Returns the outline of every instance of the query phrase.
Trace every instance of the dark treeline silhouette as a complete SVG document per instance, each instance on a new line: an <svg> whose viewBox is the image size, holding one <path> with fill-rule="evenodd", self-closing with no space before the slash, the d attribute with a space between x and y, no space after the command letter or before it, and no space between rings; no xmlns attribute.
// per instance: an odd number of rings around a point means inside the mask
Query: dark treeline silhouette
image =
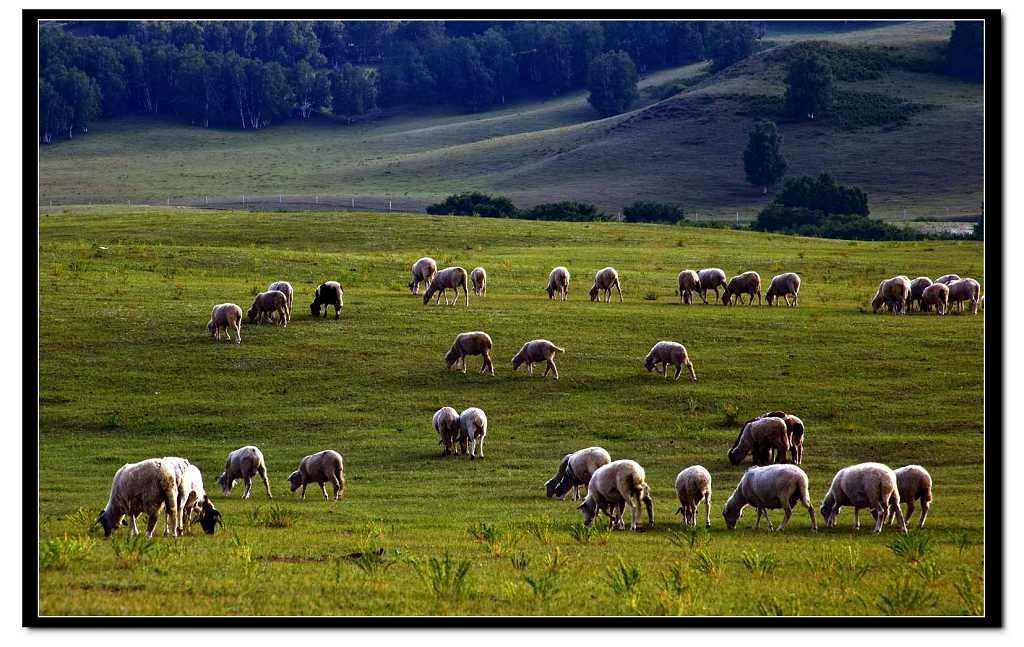
<svg viewBox="0 0 1024 647"><path fill-rule="evenodd" d="M167 115L201 127L260 129L289 118L304 119L323 112L352 120L387 106L444 104L477 112L522 97L548 97L586 87L591 61L607 52L625 52L640 72L712 58L722 67L756 49L747 41L760 36L748 24L671 21L547 22L535 21L119 21L44 25L40 31L40 141L48 142L85 132L94 119L133 114Z"/></svg>

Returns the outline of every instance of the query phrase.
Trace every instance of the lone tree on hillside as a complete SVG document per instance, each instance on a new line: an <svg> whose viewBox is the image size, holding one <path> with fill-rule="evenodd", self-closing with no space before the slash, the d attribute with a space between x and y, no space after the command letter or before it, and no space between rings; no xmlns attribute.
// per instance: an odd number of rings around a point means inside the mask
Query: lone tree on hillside
<svg viewBox="0 0 1024 647"><path fill-rule="evenodd" d="M834 75L828 62L818 54L810 54L796 59L790 63L785 79L786 88L785 103L788 113L796 117L814 119L816 115L828 108L832 99Z"/></svg>
<svg viewBox="0 0 1024 647"><path fill-rule="evenodd" d="M769 188L778 183L784 176L787 164L781 150L782 138L773 122L761 122L756 124L749 134L748 143L743 155L744 167L748 182L763 189L763 194L767 194Z"/></svg>
<svg viewBox="0 0 1024 647"><path fill-rule="evenodd" d="M973 21L956 21L949 42L946 54L946 65L949 73L969 81L982 82L984 74L984 23L978 19Z"/></svg>
<svg viewBox="0 0 1024 647"><path fill-rule="evenodd" d="M637 85L638 79L635 64L629 55L621 50L602 54L593 59L589 66L587 87L590 92L588 102L605 117L625 111L638 97Z"/></svg>

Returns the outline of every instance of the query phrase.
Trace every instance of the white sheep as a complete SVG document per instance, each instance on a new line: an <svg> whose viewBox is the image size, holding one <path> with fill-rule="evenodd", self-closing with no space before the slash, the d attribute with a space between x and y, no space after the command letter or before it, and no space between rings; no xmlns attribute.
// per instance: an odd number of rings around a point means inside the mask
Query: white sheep
<svg viewBox="0 0 1024 647"><path fill-rule="evenodd" d="M920 301L922 311L925 311L934 306L937 315L943 315L947 313L949 309L949 295L950 289L945 284L939 283L933 283L923 290Z"/></svg>
<svg viewBox="0 0 1024 647"><path fill-rule="evenodd" d="M610 454L604 449L596 446L579 450L564 456L555 475L545 483L547 498L556 497L563 499L572 490L572 500L578 500L580 486L587 487L595 471L602 466L611 462Z"/></svg>
<svg viewBox="0 0 1024 647"><path fill-rule="evenodd" d="M697 381L693 365L683 345L672 341L658 341L651 349L644 360L645 367L649 372L653 371L657 364L661 364L663 376L667 378L667 365L672 364L675 368L675 380L679 379L684 364L689 372L691 381Z"/></svg>
<svg viewBox="0 0 1024 647"><path fill-rule="evenodd" d="M442 456L446 456L454 453L458 453L456 442L459 438L459 414L453 407L445 406L437 410L432 418L432 423L434 428L438 435L438 444L442 445Z"/></svg>
<svg viewBox="0 0 1024 647"><path fill-rule="evenodd" d="M702 300L706 304L708 303L706 296L708 290L715 290L716 304L719 300L719 287L725 287L726 283L726 275L724 271L718 268L707 268L698 271L698 275L700 282L700 292Z"/></svg>
<svg viewBox="0 0 1024 647"><path fill-rule="evenodd" d="M748 271L730 279L724 291L722 299L722 303L726 305L730 304L732 298L742 305L741 295L746 294L750 297L748 305L752 305L756 293L759 305L762 303L761 284L761 280L759 274L754 271Z"/></svg>
<svg viewBox="0 0 1024 647"><path fill-rule="evenodd" d="M289 316L292 311L293 300L294 292L293 287L288 281L278 281L273 283L268 287L268 291L276 290L285 294L287 301Z"/></svg>
<svg viewBox="0 0 1024 647"><path fill-rule="evenodd" d="M252 477L258 475L264 483L266 492L269 499L273 498L271 491L265 459L262 453L258 447L249 445L236 449L228 454L223 471L215 482L221 487L223 496L229 496L232 489L237 479L243 479L244 486L242 499L248 499L251 495Z"/></svg>
<svg viewBox="0 0 1024 647"><path fill-rule="evenodd" d="M468 453L471 459L475 459L477 442L479 444L479 458L484 459L484 440L487 434L487 417L483 410L475 407L470 407L461 412L459 419L460 444L464 453ZM466 449L468 444L468 452Z"/></svg>
<svg viewBox="0 0 1024 647"><path fill-rule="evenodd" d="M934 283L929 277L921 276L912 280L910 284L911 289L910 298L908 305L908 310L912 309L913 302L917 302L919 309L925 311L927 306L922 302L924 290Z"/></svg>
<svg viewBox="0 0 1024 647"><path fill-rule="evenodd" d="M711 519L710 514L712 492L711 487L711 476L707 469L699 465L694 465L681 470L675 479L675 487L680 506L676 512L682 515L682 524L692 527L696 527L696 515L699 504L703 501L706 508L706 527L711 528Z"/></svg>
<svg viewBox="0 0 1024 647"><path fill-rule="evenodd" d="M905 523L909 524L915 509L915 500L921 500L921 510L918 528L923 528L932 502L932 492L933 484L931 476L925 468L919 465L909 465L894 470L896 478L900 501L907 504L907 510L904 516ZM888 515L888 519L890 526L896 518L896 511L891 503Z"/></svg>
<svg viewBox="0 0 1024 647"><path fill-rule="evenodd" d="M512 366L514 371L518 369L521 364L526 363L529 374L533 376L533 364L542 361L546 362L546 367L543 377L547 375L549 371L553 371L555 380L559 379L558 371L554 361L554 354L559 353L564 353L566 349L555 346L551 341L543 339L537 339L525 343L520 350L512 359Z"/></svg>
<svg viewBox="0 0 1024 647"><path fill-rule="evenodd" d="M242 318L242 309L237 305L232 303L214 304L211 313L211 317L207 327L211 337L215 337L220 341L222 329L230 342L231 339L229 330L234 329L236 333L235 340L239 345L241 341L240 334L240 326Z"/></svg>
<svg viewBox="0 0 1024 647"><path fill-rule="evenodd" d="M612 288L616 288L621 304L623 300L618 274L613 267L607 267L598 271L595 275L594 283L589 292L590 300L593 301L598 300L598 294L601 293L605 303L610 302Z"/></svg>
<svg viewBox="0 0 1024 647"><path fill-rule="evenodd" d="M784 517L777 530L782 532L791 516L793 506L798 502L807 508L811 522L811 531L817 531L817 525L813 507L808 492L808 476L799 466L785 464L749 468L744 474L723 508L723 515L728 529L734 529L745 507L749 505L757 510L757 517L754 529L758 528L762 515L767 519L769 530L774 529L767 510L780 508L784 509Z"/></svg>
<svg viewBox="0 0 1024 647"><path fill-rule="evenodd" d="M291 493L301 488L301 499L304 500L307 486L311 483L319 484L325 501L330 500L324 483L331 482L333 489L335 503L342 497L345 484L342 455L333 450L325 450L317 453L305 456L300 462L298 469L290 474L288 478L290 485Z"/></svg>
<svg viewBox="0 0 1024 647"><path fill-rule="evenodd" d="M785 462L787 453L790 449L789 431L786 422L780 417L769 416L756 418L745 422L734 444L727 454L732 465L737 465L745 458L748 453L753 453L753 461L755 465L771 462L771 451L775 451L775 462L780 463Z"/></svg>
<svg viewBox="0 0 1024 647"><path fill-rule="evenodd" d="M336 281L326 281L316 288L313 301L310 305L310 311L312 316L319 317L322 311L324 319L327 317L327 311L329 306L333 306L335 310L335 320L340 319L340 310L343 306L343 289L340 283Z"/></svg>
<svg viewBox="0 0 1024 647"><path fill-rule="evenodd" d="M773 277L771 281L765 297L768 304L772 306L775 299L780 298L784 299L787 305L791 307L798 307L798 295L801 285L801 279L799 275L793 272L787 272ZM789 300L792 295L792 302Z"/></svg>
<svg viewBox="0 0 1024 647"><path fill-rule="evenodd" d="M695 270L684 269L679 273L677 278L680 303L687 304L692 304L692 294L701 290L700 278Z"/></svg>
<svg viewBox="0 0 1024 647"><path fill-rule="evenodd" d="M602 511L610 518L613 526L624 530L623 514L625 505L629 508L631 515L631 530L636 531L638 523L638 509L642 503L646 508L649 527L653 527L653 504L650 494L650 489L645 479L645 471L637 462L630 460L616 460L597 469L591 477L586 498L577 508L582 511L584 525L590 526Z"/></svg>
<svg viewBox="0 0 1024 647"><path fill-rule="evenodd" d="M860 529L859 512L863 507L871 510L876 522L874 532L880 533L888 509L893 504L901 532L907 534L906 522L899 507L900 499L896 476L892 469L883 464L868 462L847 467L838 471L832 481L830 487L821 504L821 513L828 527L835 527L842 506L849 505L854 507L854 529Z"/></svg>
<svg viewBox="0 0 1024 647"><path fill-rule="evenodd" d="M478 296L485 296L486 292L487 275L486 270L482 267L476 267L471 271L470 276L474 291L474 294Z"/></svg>
<svg viewBox="0 0 1024 647"><path fill-rule="evenodd" d="M437 272L437 264L435 260L429 257L422 257L413 264L411 271L411 280L408 286L413 295L418 294L419 284L422 282L425 288L430 284Z"/></svg>
<svg viewBox="0 0 1024 647"><path fill-rule="evenodd" d="M971 278L963 278L949 283L949 291L948 298L951 305L957 305L960 311L963 312L963 302L968 300L971 304L972 314L976 315L978 311L979 303L981 297L980 292L980 284L975 280Z"/></svg>
<svg viewBox="0 0 1024 647"><path fill-rule="evenodd" d="M446 305L449 305L447 290L452 289L455 295L451 305L455 305L459 297L459 286L464 290L467 308L469 306L468 275L464 268L455 266L443 269L437 272L424 292L423 299L424 305L428 304L432 296L437 293L438 304L443 293Z"/></svg>
<svg viewBox="0 0 1024 647"><path fill-rule="evenodd" d="M489 370L491 375L495 374L490 354L492 347L492 341L489 335L481 331L473 331L471 332L464 332L457 335L445 357L446 366L450 369L454 364L457 369L461 363L462 372L466 373L466 355L483 355L483 362L480 372L483 373Z"/></svg>
<svg viewBox="0 0 1024 647"><path fill-rule="evenodd" d="M892 313L905 314L910 295L910 281L908 277L901 275L881 281L871 304L873 312L877 313L883 305L887 306Z"/></svg>
<svg viewBox="0 0 1024 647"><path fill-rule="evenodd" d="M935 280L936 283L940 283L948 285L955 281L960 280L960 276L956 274L947 274L940 277Z"/></svg>
<svg viewBox="0 0 1024 647"><path fill-rule="evenodd" d="M178 484L172 465L158 458L154 458L135 463L125 464L115 472L108 502L99 515L97 521L103 528L105 536L109 537L112 531L120 525L122 520L127 517L129 521L131 535L138 535L137 516L144 512L148 515L147 537L152 537L162 509L166 508L172 514L171 527L178 528L177 501Z"/></svg>
<svg viewBox="0 0 1024 647"><path fill-rule="evenodd" d="M179 536L185 534L191 535L192 513L198 511L197 519L206 534L213 534L221 513L217 511L206 493L201 472L197 466L180 457L164 457L162 460L170 465L175 474L177 486L177 526L172 526L170 509L166 508L165 535L172 534Z"/></svg>
<svg viewBox="0 0 1024 647"><path fill-rule="evenodd" d="M247 312L247 316L250 323L257 320L262 323L266 318L271 318L275 312L278 316L278 322L286 327L290 318L290 312L287 297L284 293L278 290L272 290L261 293L255 297L253 304Z"/></svg>
<svg viewBox="0 0 1024 647"><path fill-rule="evenodd" d="M545 290L551 300L557 292L559 296L560 301L565 301L567 298L570 279L570 273L564 266L557 266L550 272L547 286Z"/></svg>

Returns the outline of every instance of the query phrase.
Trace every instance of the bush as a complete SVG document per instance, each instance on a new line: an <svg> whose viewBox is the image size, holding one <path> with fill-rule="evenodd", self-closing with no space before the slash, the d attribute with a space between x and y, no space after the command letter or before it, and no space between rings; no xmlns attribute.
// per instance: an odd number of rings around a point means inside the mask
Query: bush
<svg viewBox="0 0 1024 647"><path fill-rule="evenodd" d="M477 192L450 195L443 202L430 205L426 210L428 214L437 215L478 215L486 217L514 217L517 213L517 209L508 198L501 196L492 196Z"/></svg>
<svg viewBox="0 0 1024 647"><path fill-rule="evenodd" d="M786 179L781 190L775 198L775 203L784 206L823 211L825 215L836 214L850 214L869 215L868 197L859 187L847 187L838 184L830 174L825 173L817 177L805 176Z"/></svg>
<svg viewBox="0 0 1024 647"><path fill-rule="evenodd" d="M520 218L535 220L590 221L603 219L603 214L599 214L595 206L588 203L569 201L541 204L519 214Z"/></svg>
<svg viewBox="0 0 1024 647"><path fill-rule="evenodd" d="M774 204L760 212L757 218L751 225L751 229L804 236L835 239L884 241L917 240L923 237L911 229L898 227L863 215L851 214L826 215L822 211L800 208L792 208Z"/></svg>
<svg viewBox="0 0 1024 647"><path fill-rule="evenodd" d="M675 224L685 219L684 209L681 205L665 203L637 201L623 209L623 215L626 222L654 222Z"/></svg>
<svg viewBox="0 0 1024 647"><path fill-rule="evenodd" d="M631 57L624 51L613 51L599 55L589 63L587 87L590 93L588 101L602 116L609 116L623 112L629 108L638 96L637 86L638 78L635 65Z"/></svg>

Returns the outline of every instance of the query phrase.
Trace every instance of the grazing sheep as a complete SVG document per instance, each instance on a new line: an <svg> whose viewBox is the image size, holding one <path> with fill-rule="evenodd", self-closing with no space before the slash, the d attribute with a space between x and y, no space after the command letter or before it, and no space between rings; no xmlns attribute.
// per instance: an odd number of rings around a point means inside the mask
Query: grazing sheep
<svg viewBox="0 0 1024 647"><path fill-rule="evenodd" d="M479 441L479 458L484 459L483 443L487 433L487 417L483 410L475 407L470 407L461 412L459 416L459 435L460 443L463 453L467 453L466 448L468 444L468 454L472 460L476 457L476 446Z"/></svg>
<svg viewBox="0 0 1024 647"><path fill-rule="evenodd" d="M960 280L960 276L956 274L946 274L936 279L935 282L938 283L946 284L947 286L955 281Z"/></svg>
<svg viewBox="0 0 1024 647"><path fill-rule="evenodd" d="M560 464L556 475L545 483L547 498L556 497L563 499L572 490L572 500L578 500L580 486L587 487L595 470L611 462L610 454L604 449L597 446L579 450L564 456Z"/></svg>
<svg viewBox="0 0 1024 647"><path fill-rule="evenodd" d="M336 281L326 281L315 289L314 296L314 300L310 305L310 311L312 316L316 317L320 316L322 308L323 317L327 318L327 311L329 306L333 306L335 310L335 320L340 318L340 308L343 307L343 289L340 283Z"/></svg>
<svg viewBox="0 0 1024 647"><path fill-rule="evenodd" d="M808 492L808 477L802 469L794 465L771 465L769 466L749 468L744 474L723 508L723 515L728 529L734 529L745 506L749 505L757 509L757 519L753 528L758 529L762 515L767 519L769 530L774 530L767 510L780 508L784 509L784 517L777 530L782 532L791 516L793 506L798 502L805 506L809 513L812 531L818 530L814 511Z"/></svg>
<svg viewBox="0 0 1024 647"><path fill-rule="evenodd" d="M745 458L747 454L753 452L752 459L755 465L768 463L771 459L773 449L775 453L775 462L782 463L786 461L786 455L790 448L789 433L786 423L782 418L772 416L755 418L748 421L744 424L734 444L727 454L732 465L737 465Z"/></svg>
<svg viewBox="0 0 1024 647"><path fill-rule="evenodd" d="M429 257L422 257L413 264L411 271L411 280L408 286L412 294L418 294L419 284L422 282L425 288L430 284L437 272L437 265L435 260Z"/></svg>
<svg viewBox="0 0 1024 647"><path fill-rule="evenodd" d="M934 306L937 315L943 315L947 313L949 309L949 297L950 289L945 284L939 283L933 283L923 291L921 301L921 310L926 311Z"/></svg>
<svg viewBox="0 0 1024 647"><path fill-rule="evenodd" d="M801 280L798 274L792 272L788 272L773 277L771 281L765 297L768 304L772 306L775 299L782 297L788 306L793 307L798 306L798 295L801 284ZM792 295L792 302L789 300Z"/></svg>
<svg viewBox="0 0 1024 647"><path fill-rule="evenodd" d="M166 507L170 514L172 527L178 528L177 509L178 482L171 464L160 459L154 458L135 463L125 464L115 472L108 502L97 518L97 522L102 526L106 537L121 524L122 519L128 517L131 535L138 535L137 517L144 512L148 515L147 536L151 538L159 518L160 511Z"/></svg>
<svg viewBox="0 0 1024 647"><path fill-rule="evenodd" d="M198 467L185 459L177 457L166 457L162 459L170 465L175 474L177 489L177 526L172 526L170 509L166 508L165 535L173 533L178 536L185 534L192 535L192 512L198 510L198 521L206 534L213 534L221 514L215 507L206 494L201 473Z"/></svg>
<svg viewBox="0 0 1024 647"><path fill-rule="evenodd" d="M438 435L438 444L442 445L442 456L445 456L458 453L456 442L459 438L459 413L453 408L449 406L444 406L437 410L433 416L432 421L433 426Z"/></svg>
<svg viewBox="0 0 1024 647"><path fill-rule="evenodd" d="M716 304L719 300L719 287L725 287L726 283L726 275L724 271L718 268L707 268L699 271L698 275L700 283L700 292L702 300L706 305L708 302L706 298L707 291L713 289L715 292Z"/></svg>
<svg viewBox="0 0 1024 647"><path fill-rule="evenodd" d="M564 266L557 266L550 272L548 284L545 290L549 296L549 300L553 298L556 293L558 293L560 301L565 301L567 298L570 279L570 273Z"/></svg>
<svg viewBox="0 0 1024 647"><path fill-rule="evenodd" d="M805 425L799 417L782 411L773 411L761 415L757 418L766 418L773 417L781 419L786 425L790 448L791 462L798 465L802 463L803 447L803 441L805 434ZM752 451L755 458L755 464L766 464L774 462L780 462L773 446L756 444Z"/></svg>
<svg viewBox="0 0 1024 647"><path fill-rule="evenodd" d="M598 468L593 474L589 483L586 498L577 508L582 511L584 525L590 526L602 511L610 518L613 526L624 530L623 513L627 505L631 513L631 530L637 531L638 512L641 502L646 508L649 527L653 527L653 504L650 494L650 489L645 480L645 470L633 460L617 460Z"/></svg>
<svg viewBox="0 0 1024 647"><path fill-rule="evenodd" d="M692 295L694 291L700 292L701 288L701 283L698 275L694 270L685 269L678 274L678 290L681 304L692 304Z"/></svg>
<svg viewBox="0 0 1024 647"><path fill-rule="evenodd" d="M290 314L287 297L284 293L278 290L272 290L258 294L247 313L247 318L250 323L258 319L261 324L266 318L270 318L276 312L279 317L278 322L286 327L290 318Z"/></svg>
<svg viewBox="0 0 1024 647"><path fill-rule="evenodd" d="M589 292L590 300L593 301L598 300L598 294L600 293L606 303L610 302L611 292L613 287L618 291L618 295L621 303L623 302L622 294L617 271L611 267L607 267L598 271L595 275L594 283Z"/></svg>
<svg viewBox="0 0 1024 647"><path fill-rule="evenodd" d="M273 283L268 287L268 291L278 290L286 295L289 317L292 311L294 291L292 285L286 281L278 281Z"/></svg>
<svg viewBox="0 0 1024 647"><path fill-rule="evenodd" d="M921 510L918 528L923 528L927 517L932 499L932 478L925 468L919 465L909 465L894 470L896 476L897 488L901 502L906 502L907 510L904 516L905 523L909 524L915 509L915 500L921 500ZM888 523L892 524L896 516L891 503L888 515Z"/></svg>
<svg viewBox="0 0 1024 647"><path fill-rule="evenodd" d="M265 461L262 453L257 447L249 445L239 448L229 453L222 474L216 479L216 483L221 487L223 496L229 496L236 480L242 478L244 485L242 499L248 499L251 495L252 477L258 474L264 484L268 498L273 499L272 495Z"/></svg>
<svg viewBox="0 0 1024 647"><path fill-rule="evenodd" d="M512 359L512 364L514 372L525 362L530 375L533 376L533 363L545 361L547 365L543 377L547 375L549 371L553 371L555 380L560 379L554 360L555 353L565 353L564 349L556 346L550 341L543 339L537 339L525 343L520 350Z"/></svg>
<svg viewBox="0 0 1024 647"><path fill-rule="evenodd" d="M699 504L703 501L706 508L706 527L711 528L710 511L712 490L711 489L711 476L707 469L700 465L696 465L684 469L676 476L675 487L680 505L676 513L682 514L682 523L687 526L696 527L696 515Z"/></svg>
<svg viewBox="0 0 1024 647"><path fill-rule="evenodd" d="M759 274L754 271L748 271L732 278L729 282L724 291L722 303L729 306L731 298L735 298L738 303L742 304L741 294L746 294L750 297L748 305L752 305L754 296L756 294L760 306L762 302L761 287L761 280Z"/></svg>
<svg viewBox="0 0 1024 647"><path fill-rule="evenodd" d="M307 485L311 483L319 483L325 502L329 500L325 485L328 481L332 484L334 493L334 501L337 502L342 496L345 484L342 455L333 450L326 450L306 456L301 460L297 470L291 473L288 478L290 485L291 493L302 487L301 499L304 500Z"/></svg>
<svg viewBox="0 0 1024 647"><path fill-rule="evenodd" d="M981 298L980 291L980 284L975 280L971 278L963 278L949 284L949 288L948 299L950 303L958 306L960 311L963 312L963 301L970 301L972 310L972 314L977 315L979 304Z"/></svg>
<svg viewBox="0 0 1024 647"><path fill-rule="evenodd" d="M468 274L464 268L455 266L441 270L435 274L434 278L427 287L423 296L423 304L428 304L432 296L437 293L438 304L443 293L447 305L449 305L447 290L452 289L455 295L451 305L456 305L459 295L458 289L462 286L467 307L469 306L468 287Z"/></svg>
<svg viewBox="0 0 1024 647"><path fill-rule="evenodd" d="M877 291L871 302L872 309L875 314L885 304L892 313L905 314L906 306L910 296L910 281L908 277L902 275L881 281Z"/></svg>
<svg viewBox="0 0 1024 647"><path fill-rule="evenodd" d="M446 354L445 359L446 364L449 369L454 365L458 368L458 364L461 363L462 372L466 373L466 364L465 357L469 355L483 355L483 362L480 372L483 373L489 370L491 375L495 374L490 355L492 347L492 341L489 335L481 331L475 331L461 333L457 335L450 349Z"/></svg>
<svg viewBox="0 0 1024 647"><path fill-rule="evenodd" d="M651 349L644 360L645 367L650 373L659 362L662 366L663 376L667 377L667 366L671 364L676 367L675 380L679 379L683 364L688 368L691 381L697 381L693 365L683 345L672 341L658 341Z"/></svg>
<svg viewBox="0 0 1024 647"><path fill-rule="evenodd" d="M900 501L896 475L890 468L882 464L868 462L847 467L838 471L832 480L829 490L822 501L820 510L827 527L835 527L842 506L849 505L854 507L854 529L860 529L859 516L860 509L867 508L871 510L876 522L874 532L880 533L888 509L893 505L902 534L907 534L906 522L899 507Z"/></svg>
<svg viewBox="0 0 1024 647"><path fill-rule="evenodd" d="M486 283L487 279L486 270L482 267L476 267L471 271L470 276L474 291L474 294L478 296L485 296L486 292Z"/></svg>
<svg viewBox="0 0 1024 647"><path fill-rule="evenodd" d="M911 291L910 294L910 300L908 304L908 310L912 310L913 303L917 302L918 306L921 311L926 311L927 306L923 302L923 296L924 290L934 283L929 277L921 276L912 280L910 284Z"/></svg>
<svg viewBox="0 0 1024 647"><path fill-rule="evenodd" d="M231 303L224 303L213 306L211 313L211 317L207 327L211 337L221 338L221 331L224 331L229 341L231 340L230 331L233 328L236 332L235 342L240 344L240 326L242 318L242 310L238 305Z"/></svg>

